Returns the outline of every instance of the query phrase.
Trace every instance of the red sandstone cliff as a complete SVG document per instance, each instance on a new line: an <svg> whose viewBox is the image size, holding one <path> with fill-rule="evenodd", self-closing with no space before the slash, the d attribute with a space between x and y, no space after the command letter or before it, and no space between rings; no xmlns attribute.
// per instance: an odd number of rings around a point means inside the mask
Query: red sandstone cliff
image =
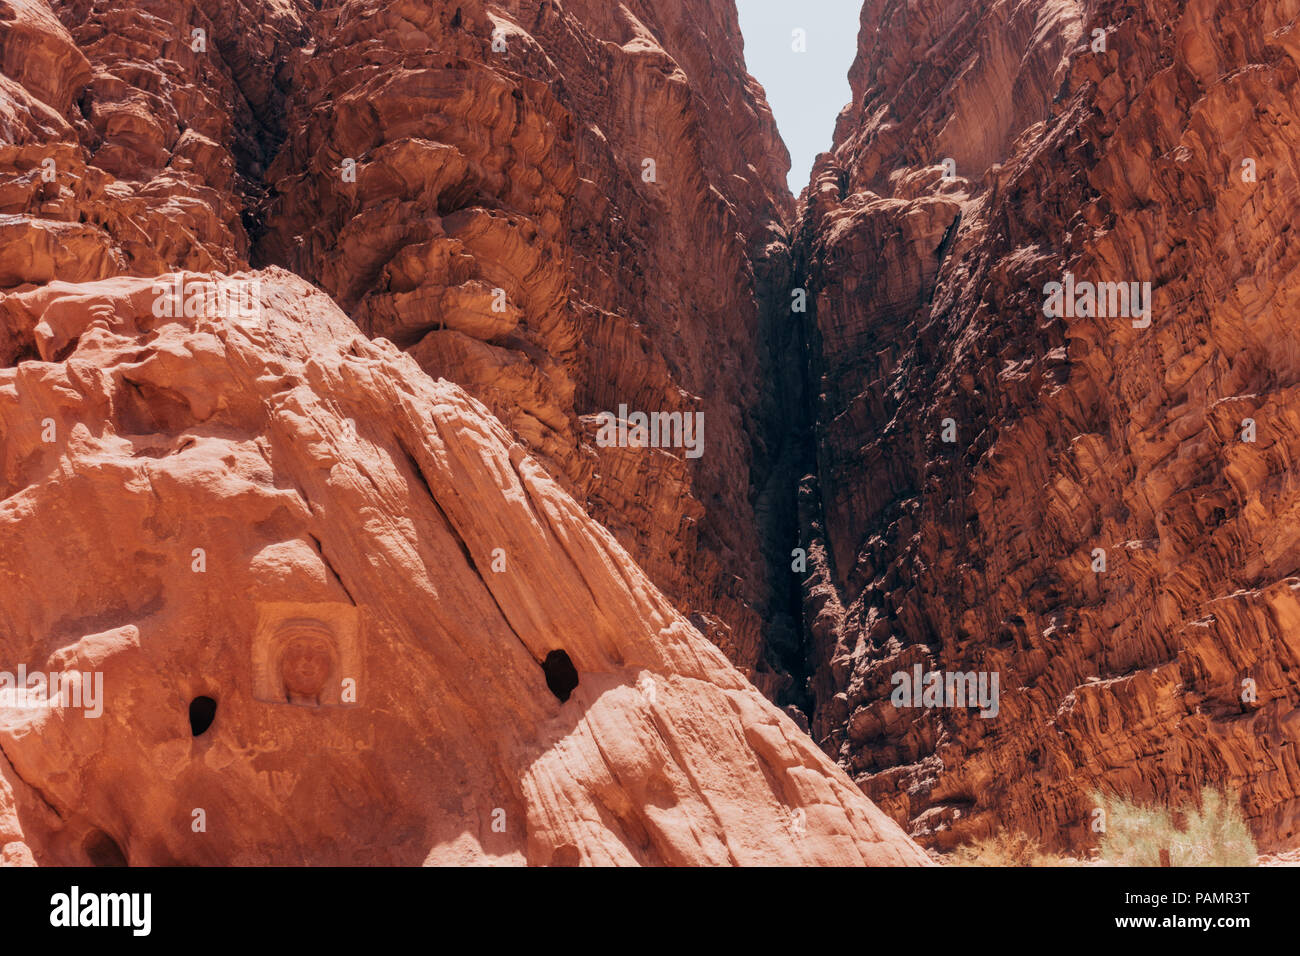
<svg viewBox="0 0 1300 956"><path fill-rule="evenodd" d="M1296 506L1296 332L1288 309L1296 291L1291 223L1300 211L1296 2L1281 1L1082 3L867 0L848 107L804 197L799 235L801 278L811 288L816 455L802 494L804 536L814 558L804 589L816 668L814 734L876 801L919 839L942 846L1007 827L1064 848L1087 846L1094 790L1158 801L1187 797L1205 784L1235 788L1262 847L1295 845L1300 809L1297 723L1300 562L1291 515ZM1000 712L989 719L963 708L900 708L890 703L893 675L922 668L1000 674ZM1045 315L1045 286L1069 272L1081 282L1151 282L1151 318Z"/></svg>
<svg viewBox="0 0 1300 956"><path fill-rule="evenodd" d="M0 570L6 660L47 672L103 674L102 715L68 707L0 709L5 855L55 864L434 864L483 862L549 864L925 863L925 855L669 604L620 546L481 405L452 383L433 380L388 341L371 341L322 293L280 269L240 275L259 282L259 316L245 320L156 316L152 278L50 285L5 297L9 321L33 339L40 358L0 370L0 423L4 427ZM215 720L197 727L187 704L215 700Z"/></svg>
<svg viewBox="0 0 1300 956"><path fill-rule="evenodd" d="M785 450L762 368L771 362L771 292L787 286L785 155L758 87L745 74L733 8L717 3L385 3L0 1L0 669L102 675L101 716L73 704L0 706L0 843L8 863L926 863L926 858L769 699L790 683L761 628L773 605L763 540L787 519L774 501ZM594 416L623 404L640 411L704 412L706 453L599 446Z"/></svg>
<svg viewBox="0 0 1300 956"><path fill-rule="evenodd" d="M427 3L350 0L322 13L316 46L296 58L287 140L268 176L272 194L258 260L282 264L322 285L368 334L386 336L408 351L430 375L457 381L491 408L616 536L659 585L758 685L774 695L783 685L764 654L761 626L770 600L751 487L766 480L760 431L757 351L763 276L775 269L785 284L786 155L760 91L744 71L734 8L712 3ZM703 415L705 446L697 458L678 450L600 447L595 415L631 411Z"/></svg>
<svg viewBox="0 0 1300 956"><path fill-rule="evenodd" d="M942 848L999 829L1019 829L1061 849L1087 846L1094 791L1169 801L1211 784L1235 788L1264 849L1296 844L1297 553L1290 530L1296 370L1287 322L1296 188L1297 3L868 0L848 108L796 211L782 185L788 162L759 87L746 75L733 5L703 0L416 2L0 0L0 669L103 674L102 718L73 707L0 707L0 852L5 863L924 863L916 840ZM916 667L999 676L997 714L891 702L894 678ZM603 446L599 414L619 410L704 415L704 450ZM1151 319L1044 312L1045 285L1077 281L1151 283ZM229 278L253 315L160 309L162 289L215 287ZM819 751L771 701L810 704ZM810 290L808 314L789 311L791 284ZM793 546L807 550L808 571L789 573ZM802 584L803 633L787 602Z"/></svg>

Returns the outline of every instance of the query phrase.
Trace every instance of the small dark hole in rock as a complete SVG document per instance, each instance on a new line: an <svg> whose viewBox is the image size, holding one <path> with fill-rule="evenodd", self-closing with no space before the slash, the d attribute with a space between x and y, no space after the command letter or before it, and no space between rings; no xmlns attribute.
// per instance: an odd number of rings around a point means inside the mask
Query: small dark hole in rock
<svg viewBox="0 0 1300 956"><path fill-rule="evenodd" d="M189 705L189 719L193 736L198 736L207 731L214 721L217 705L216 701L212 698L207 696L198 696Z"/></svg>
<svg viewBox="0 0 1300 956"><path fill-rule="evenodd" d="M568 701L572 691L579 685L579 678L576 668L564 650L554 650L549 653L542 664L548 687L561 702Z"/></svg>
<svg viewBox="0 0 1300 956"><path fill-rule="evenodd" d="M108 834L99 830L94 830L88 835L83 843L83 850L94 867L127 867L128 863L126 856L115 840Z"/></svg>
<svg viewBox="0 0 1300 956"><path fill-rule="evenodd" d="M577 847L571 844L566 844L554 850L550 865L554 867L579 867L581 863L581 854Z"/></svg>

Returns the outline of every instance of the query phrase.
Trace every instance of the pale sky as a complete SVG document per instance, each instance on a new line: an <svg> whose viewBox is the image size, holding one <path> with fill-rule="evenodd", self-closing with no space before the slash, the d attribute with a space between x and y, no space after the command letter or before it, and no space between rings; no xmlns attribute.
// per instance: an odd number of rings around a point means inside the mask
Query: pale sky
<svg viewBox="0 0 1300 956"><path fill-rule="evenodd" d="M816 155L830 148L836 116L851 98L847 75L855 55L861 0L736 0L742 32L747 69L764 87L782 137L791 155L790 190L797 196L806 185ZM806 52L795 52L796 29L805 31Z"/></svg>

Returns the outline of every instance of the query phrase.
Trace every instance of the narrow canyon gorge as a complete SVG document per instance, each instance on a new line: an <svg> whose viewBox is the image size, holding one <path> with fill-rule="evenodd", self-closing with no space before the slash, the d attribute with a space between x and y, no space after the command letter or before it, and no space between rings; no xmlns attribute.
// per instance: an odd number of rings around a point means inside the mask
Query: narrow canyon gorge
<svg viewBox="0 0 1300 956"><path fill-rule="evenodd" d="M790 160L761 86L749 73L733 0L0 0L0 862L16 865L930 865L970 842L1012 832L1079 859L1096 849L1099 800L1184 803L1208 787L1232 793L1261 853L1300 847L1300 487L1300 340L1285 323L1300 289L1291 223L1300 206L1300 0L865 0L847 104L800 197L786 187ZM931 674L969 679L970 700L932 700L918 685Z"/></svg>

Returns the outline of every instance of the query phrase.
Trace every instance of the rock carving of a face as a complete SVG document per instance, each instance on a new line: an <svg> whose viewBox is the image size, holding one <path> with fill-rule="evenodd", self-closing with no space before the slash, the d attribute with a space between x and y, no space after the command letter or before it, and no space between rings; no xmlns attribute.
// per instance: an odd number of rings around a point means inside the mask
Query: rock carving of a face
<svg viewBox="0 0 1300 956"><path fill-rule="evenodd" d="M280 660L280 672L287 699L293 703L303 703L318 704L326 682L333 668L333 648L325 638L313 635L301 635L293 638L284 645Z"/></svg>

